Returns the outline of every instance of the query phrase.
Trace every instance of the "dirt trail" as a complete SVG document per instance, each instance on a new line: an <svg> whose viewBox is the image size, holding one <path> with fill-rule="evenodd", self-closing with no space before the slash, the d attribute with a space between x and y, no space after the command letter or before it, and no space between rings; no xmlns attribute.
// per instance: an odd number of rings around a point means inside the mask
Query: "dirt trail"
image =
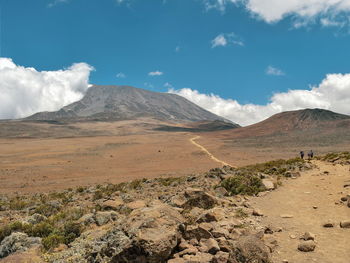
<svg viewBox="0 0 350 263"><path fill-rule="evenodd" d="M350 220L350 209L344 204L340 203L340 198L350 192L350 188L344 188L344 182L350 182L350 176L349 166L334 165L318 161L312 161L318 168L302 173L301 177L297 179L284 182L283 186L263 197L252 198L252 206L261 210L265 214L261 221L266 225L271 225L277 227L282 227L282 232L273 234L278 242L278 246L273 256L274 262L279 263L286 259L290 263L305 263L309 262L328 263L350 263L350 229L340 229L339 222L343 220ZM316 235L317 246L314 252L305 253L297 251L297 247L299 243L299 237L307 231ZM321 225L330 219L337 225L333 228L325 228ZM293 218L285 219L280 217L283 213L293 215ZM326 171L330 173L323 173Z"/></svg>
<svg viewBox="0 0 350 263"><path fill-rule="evenodd" d="M190 142L193 144L197 147L201 149L204 152L214 161L219 163L224 166L229 166L234 167L236 166L232 166L232 165L225 162L221 160L220 160L217 158L212 154L203 146L196 142L194 141L200 138L200 136L196 136L192 138L191 137Z"/></svg>

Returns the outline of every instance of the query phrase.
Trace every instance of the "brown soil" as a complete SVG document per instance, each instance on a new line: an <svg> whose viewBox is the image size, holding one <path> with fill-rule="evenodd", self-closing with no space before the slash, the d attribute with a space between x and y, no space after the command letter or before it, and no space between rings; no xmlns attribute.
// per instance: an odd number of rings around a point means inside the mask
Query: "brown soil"
<svg viewBox="0 0 350 263"><path fill-rule="evenodd" d="M282 227L283 231L274 235L278 242L278 247L274 254L274 262L281 262L286 259L289 262L306 263L310 262L329 263L348 263L350 259L349 241L350 239L350 229L341 229L338 223L343 220L350 220L350 209L344 204L340 203L340 198L346 194L348 190L343 187L345 182L350 180L350 175L349 166L334 165L317 161L313 162L319 168L302 173L301 177L295 180L290 180L286 182L278 189L263 197L254 198L252 204L254 208L258 208L264 213L263 224L278 227ZM299 237L308 231L316 235L317 246L314 252L307 253L298 251ZM322 226L328 219L336 223L335 228L325 228ZM293 215L293 218L280 218L284 214ZM327 170L330 174L322 173ZM317 209L312 208L316 205Z"/></svg>

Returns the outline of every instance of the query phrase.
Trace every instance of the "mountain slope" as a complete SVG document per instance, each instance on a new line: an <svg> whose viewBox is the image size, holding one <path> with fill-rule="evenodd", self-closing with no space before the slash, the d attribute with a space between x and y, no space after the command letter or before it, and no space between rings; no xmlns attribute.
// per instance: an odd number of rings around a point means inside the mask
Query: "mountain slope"
<svg viewBox="0 0 350 263"><path fill-rule="evenodd" d="M323 126L325 127L342 123L342 121L350 120L350 116L337 113L328 110L320 109L303 109L305 110L300 110L284 112L276 114L265 120L256 124L248 126L244 130L254 132L261 134L265 134L266 133L271 134L279 132L287 132L295 130L306 130L315 128Z"/></svg>
<svg viewBox="0 0 350 263"><path fill-rule="evenodd" d="M306 109L302 110L284 112L277 114L261 122L245 127L232 130L213 132L210 136L226 140L227 144L237 147L258 147L262 148L277 147L302 147L306 145L314 147L332 147L335 145L342 145L350 143L350 135L349 131L350 125L350 116L344 115L321 109Z"/></svg>
<svg viewBox="0 0 350 263"><path fill-rule="evenodd" d="M35 114L27 118L30 120L39 120L78 119L111 120L132 119L140 117L149 117L166 120L175 121L201 121L206 120L211 121L218 120L228 122L229 121L210 112L205 110L184 98L175 94L159 93L145 90L127 86L95 86L89 88L85 96L79 101L64 107L60 110L56 112L43 112Z"/></svg>

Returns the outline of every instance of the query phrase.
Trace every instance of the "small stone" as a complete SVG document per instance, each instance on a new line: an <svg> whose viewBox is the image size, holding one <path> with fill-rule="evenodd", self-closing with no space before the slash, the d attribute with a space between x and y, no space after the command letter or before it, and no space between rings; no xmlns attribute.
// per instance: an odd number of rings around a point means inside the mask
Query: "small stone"
<svg viewBox="0 0 350 263"><path fill-rule="evenodd" d="M282 213L281 218L293 218L293 215L287 214L283 214Z"/></svg>
<svg viewBox="0 0 350 263"><path fill-rule="evenodd" d="M289 237L292 239L296 239L297 238L296 235L291 234Z"/></svg>
<svg viewBox="0 0 350 263"><path fill-rule="evenodd" d="M263 212L261 210L257 209L253 210L253 211L252 215L255 216L263 216Z"/></svg>
<svg viewBox="0 0 350 263"><path fill-rule="evenodd" d="M328 228L333 228L334 226L334 222L330 221L329 221L325 223L324 222L323 227Z"/></svg>
<svg viewBox="0 0 350 263"><path fill-rule="evenodd" d="M307 240L309 241L302 241L298 246L298 250L304 252L310 252L314 251L316 247L316 243L312 240Z"/></svg>
<svg viewBox="0 0 350 263"><path fill-rule="evenodd" d="M268 179L263 179L262 182L264 186L267 190L274 190L275 188L273 181L272 181Z"/></svg>
<svg viewBox="0 0 350 263"><path fill-rule="evenodd" d="M306 241L311 240L315 240L315 235L309 232L306 232L299 238Z"/></svg>
<svg viewBox="0 0 350 263"><path fill-rule="evenodd" d="M340 223L340 227L343 228L350 228L350 220L346 220L348 221L343 221Z"/></svg>
<svg viewBox="0 0 350 263"><path fill-rule="evenodd" d="M215 239L211 238L207 239L202 239L200 242L201 247L200 248L201 252L209 253L215 255L216 253L216 252L220 251L220 248L217 241Z"/></svg>
<svg viewBox="0 0 350 263"><path fill-rule="evenodd" d="M318 206L313 206L313 209L318 209Z"/></svg>

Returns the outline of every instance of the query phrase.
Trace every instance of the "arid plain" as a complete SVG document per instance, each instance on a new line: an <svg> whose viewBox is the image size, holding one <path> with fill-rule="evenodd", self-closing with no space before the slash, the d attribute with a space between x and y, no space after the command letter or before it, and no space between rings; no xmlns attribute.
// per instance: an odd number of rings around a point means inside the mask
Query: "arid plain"
<svg viewBox="0 0 350 263"><path fill-rule="evenodd" d="M289 158L297 156L299 151L312 149L318 154L334 151L344 151L350 146L349 139L326 143L320 136L319 140L325 143L308 141L307 134L301 140L299 135L288 135L289 142L282 136L276 136L249 134L244 128L213 132L177 131L162 131L157 128L166 125L173 127L187 127L183 124L171 124L152 119L141 120L110 122L80 122L67 124L38 122L6 122L0 123L0 192L10 194L43 192L106 183L117 183L142 178L179 176L208 171L211 168L222 166L222 163L215 161L204 151L192 143L191 139L197 136L196 142L201 145L217 158L233 166L241 166L281 158Z"/></svg>

